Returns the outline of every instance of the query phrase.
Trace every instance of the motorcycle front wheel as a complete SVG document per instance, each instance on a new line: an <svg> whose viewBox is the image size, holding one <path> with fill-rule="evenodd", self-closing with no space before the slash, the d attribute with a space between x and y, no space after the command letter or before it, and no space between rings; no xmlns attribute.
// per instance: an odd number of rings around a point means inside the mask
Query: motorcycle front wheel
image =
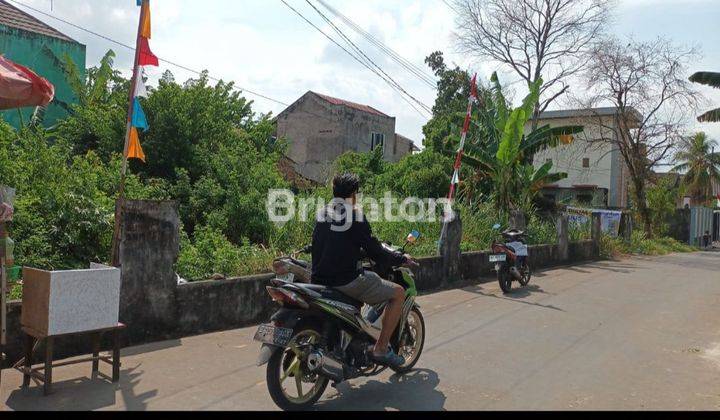
<svg viewBox="0 0 720 420"><path fill-rule="evenodd" d="M499 285L502 291L506 294L511 292L512 288L512 277L506 264L498 270L497 275Z"/></svg>
<svg viewBox="0 0 720 420"><path fill-rule="evenodd" d="M425 325L423 316L416 306L409 312L403 335L399 340L398 349L397 353L405 358L405 363L397 368L392 368L396 373L403 374L409 372L417 363L424 347L425 335Z"/></svg>
<svg viewBox="0 0 720 420"><path fill-rule="evenodd" d="M522 279L518 282L520 282L521 286L525 287L526 286L530 283L531 277L531 273L530 268L528 264L524 264L522 268Z"/></svg>
<svg viewBox="0 0 720 420"><path fill-rule="evenodd" d="M272 399L279 408L286 411L300 411L309 409L320 399L328 385L329 379L324 376L309 372L307 364L308 352L304 349L319 342L321 335L319 331L314 328L305 328L293 336L287 348L274 353L268 362L266 375L268 390Z"/></svg>

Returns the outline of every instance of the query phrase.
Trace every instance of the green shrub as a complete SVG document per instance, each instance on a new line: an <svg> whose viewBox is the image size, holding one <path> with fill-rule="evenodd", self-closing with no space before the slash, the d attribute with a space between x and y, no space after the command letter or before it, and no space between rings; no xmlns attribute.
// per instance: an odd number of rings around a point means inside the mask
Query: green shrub
<svg viewBox="0 0 720 420"><path fill-rule="evenodd" d="M651 239L647 239L644 232L634 232L629 243L620 238L613 238L607 235L603 235L600 245L601 257L608 259L618 258L622 255L665 255L671 253L681 253L692 252L697 249L684 244L672 238L667 237Z"/></svg>

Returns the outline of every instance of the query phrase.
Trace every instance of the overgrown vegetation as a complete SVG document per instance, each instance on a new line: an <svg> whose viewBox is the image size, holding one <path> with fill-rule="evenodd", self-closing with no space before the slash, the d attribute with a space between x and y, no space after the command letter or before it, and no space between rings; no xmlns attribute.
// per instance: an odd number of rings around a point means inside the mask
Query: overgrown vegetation
<svg viewBox="0 0 720 420"><path fill-rule="evenodd" d="M129 199L177 199L182 226L180 254L176 265L179 275L189 280L207 279L215 274L235 276L267 271L273 258L303 248L310 240L315 218L277 225L269 221L265 207L268 189L293 188L277 168L286 147L284 139L275 139L271 115L255 114L250 103L230 83L209 84L207 74L180 84L167 72L143 104L151 129L141 137L148 163L131 161L126 193ZM16 264L56 270L86 267L89 262L108 262L119 179L129 83L112 66L113 53L109 52L98 68L88 70L87 80L80 80L70 62L65 67L79 99L67 118L48 130L34 124L17 131L0 121L0 183L17 187L12 237L16 240ZM532 212L532 197L546 181L556 178L547 165L535 171L529 161L536 150L556 144L559 136L575 133L579 127L556 129L541 127L525 137L522 132L535 107L539 86L534 86L522 107L512 110L495 78L491 88L480 87L483 105L475 110L467 160L478 165L465 165L457 208L463 221L462 251L487 249L494 237L493 224L508 225L507 208L529 209L528 231L530 244L555 243L556 227ZM446 151L455 149L467 99L469 78L464 70L446 68L439 53L427 59L440 78L434 117L425 127L427 149L395 163L384 162L379 149L370 153L348 152L335 161L336 172L357 172L363 180L362 194L381 200L386 191L401 197L439 198L448 195L453 157ZM418 257L436 255L442 225L439 213L436 222L372 222L376 237L399 244L412 229L424 235L411 252ZM331 197L330 188L324 186L298 191L298 199L313 198L326 203ZM590 238L589 224L569 226L572 241ZM631 249L652 249L648 244Z"/></svg>
<svg viewBox="0 0 720 420"><path fill-rule="evenodd" d="M601 257L608 259L615 259L624 255L665 255L671 253L680 253L697 251L697 249L672 238L666 237L661 237L648 239L644 232L637 231L633 233L631 240L629 243L620 238L615 238L605 235L601 238L600 249Z"/></svg>

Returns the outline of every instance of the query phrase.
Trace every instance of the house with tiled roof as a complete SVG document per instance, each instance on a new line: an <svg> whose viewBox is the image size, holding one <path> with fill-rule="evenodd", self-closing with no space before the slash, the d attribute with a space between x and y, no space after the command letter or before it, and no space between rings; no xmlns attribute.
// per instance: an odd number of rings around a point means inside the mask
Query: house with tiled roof
<svg viewBox="0 0 720 420"><path fill-rule="evenodd" d="M77 101L67 80L62 64L67 55L80 71L84 72L86 61L86 49L84 45L46 23L7 1L0 0L0 54L12 61L27 67L48 80L55 86L55 98L45 111L43 122L44 126L52 126L60 119L66 116L71 105ZM15 127L28 122L36 110L32 108L23 108L19 114L16 110L0 113L1 117Z"/></svg>
<svg viewBox="0 0 720 420"><path fill-rule="evenodd" d="M394 162L399 160L404 156L418 150L414 143L409 139L396 133L396 119L373 107L309 91L277 116L277 137L286 139L289 144L287 156L293 163L297 172L304 177L319 183L325 183L332 174L332 163L342 154L349 151L368 152L377 148L382 148L384 157L387 161Z"/></svg>

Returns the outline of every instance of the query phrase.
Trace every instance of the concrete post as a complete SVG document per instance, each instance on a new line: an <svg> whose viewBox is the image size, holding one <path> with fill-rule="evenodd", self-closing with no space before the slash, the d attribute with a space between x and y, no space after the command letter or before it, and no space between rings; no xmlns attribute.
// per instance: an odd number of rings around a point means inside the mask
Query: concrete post
<svg viewBox="0 0 720 420"><path fill-rule="evenodd" d="M462 223L459 213L455 213L455 218L451 221L443 223L443 239L440 244L440 256L442 257L444 274L442 281L445 283L456 281L461 278L460 270L462 231Z"/></svg>
<svg viewBox="0 0 720 420"><path fill-rule="evenodd" d="M594 249L595 255L599 255L600 251L600 242L602 234L601 213L592 213L591 224L591 237L594 244Z"/></svg>
<svg viewBox="0 0 720 420"><path fill-rule="evenodd" d="M623 213L624 221L624 225L623 238L626 243L630 243L632 239L633 229L634 228L633 223L633 218L631 213Z"/></svg>
<svg viewBox="0 0 720 420"><path fill-rule="evenodd" d="M566 213L561 213L558 217L556 223L557 232L558 248L558 258L563 262L569 260L569 232L568 228L569 218Z"/></svg>
<svg viewBox="0 0 720 420"><path fill-rule="evenodd" d="M172 201L161 202L153 201L126 201L123 214L123 221L120 236L119 252L121 268L120 320L128 326L126 335L130 342L140 342L149 338L158 339L168 337L176 330L176 295L177 283L174 271L174 266L179 250L179 219L176 202Z"/></svg>
<svg viewBox="0 0 720 420"><path fill-rule="evenodd" d="M526 228L526 220L524 212L519 210L511 210L509 220L510 229L525 230Z"/></svg>

